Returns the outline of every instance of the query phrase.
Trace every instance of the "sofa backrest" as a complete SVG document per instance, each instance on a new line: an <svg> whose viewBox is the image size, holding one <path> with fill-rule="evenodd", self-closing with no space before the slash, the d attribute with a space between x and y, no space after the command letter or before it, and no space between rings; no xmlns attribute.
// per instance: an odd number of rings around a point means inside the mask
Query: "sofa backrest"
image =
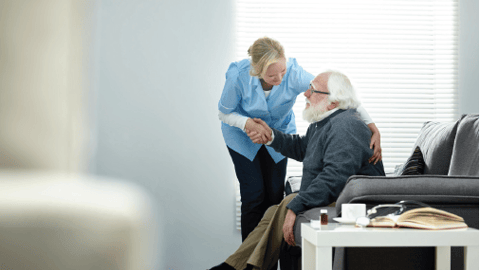
<svg viewBox="0 0 480 270"><path fill-rule="evenodd" d="M479 176L479 114L470 114L468 115L462 115L457 121L448 123L431 121L425 122L418 136L413 148L414 149L419 145L425 164L425 168L423 174L438 175L450 175Z"/></svg>
<svg viewBox="0 0 480 270"><path fill-rule="evenodd" d="M461 120L460 119L452 123L446 123L429 121L425 123L420 131L413 149L419 146L425 162L424 174L448 175L453 147L458 125Z"/></svg>
<svg viewBox="0 0 480 270"><path fill-rule="evenodd" d="M452 156L448 173L448 175L456 175L479 176L479 114L463 115L458 126L454 143L453 148Z"/></svg>

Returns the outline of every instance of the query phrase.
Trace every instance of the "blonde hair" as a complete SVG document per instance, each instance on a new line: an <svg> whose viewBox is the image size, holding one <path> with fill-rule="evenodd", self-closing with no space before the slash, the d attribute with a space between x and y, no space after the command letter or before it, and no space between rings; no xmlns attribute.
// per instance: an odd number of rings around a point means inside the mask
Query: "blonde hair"
<svg viewBox="0 0 480 270"><path fill-rule="evenodd" d="M251 58L251 64L250 75L262 78L270 64L278 62L280 59L285 58L284 49L282 45L277 41L273 39L266 37L257 39L248 49L248 53Z"/></svg>

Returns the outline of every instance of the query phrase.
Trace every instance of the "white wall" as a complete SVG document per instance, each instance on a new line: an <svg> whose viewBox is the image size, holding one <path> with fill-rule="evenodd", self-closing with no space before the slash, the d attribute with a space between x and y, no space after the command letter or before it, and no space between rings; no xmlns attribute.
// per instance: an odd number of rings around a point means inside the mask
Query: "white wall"
<svg viewBox="0 0 480 270"><path fill-rule="evenodd" d="M195 1L182 0L162 1L133 0L125 1L103 0L96 3L96 25L92 73L96 111L92 116L96 122L96 154L92 163L92 171L98 174L117 177L135 182L148 189L158 201L161 228L161 249L159 253L160 269L188 270L193 269L205 269L221 262L241 244L240 232L235 229L235 212L234 170L222 137L217 112L217 103L223 88L226 68L233 59L233 1L217 0Z"/></svg>
<svg viewBox="0 0 480 270"><path fill-rule="evenodd" d="M459 92L458 109L459 115L471 113L479 113L479 0L459 0L458 11L458 28L459 32L458 39L458 86Z"/></svg>

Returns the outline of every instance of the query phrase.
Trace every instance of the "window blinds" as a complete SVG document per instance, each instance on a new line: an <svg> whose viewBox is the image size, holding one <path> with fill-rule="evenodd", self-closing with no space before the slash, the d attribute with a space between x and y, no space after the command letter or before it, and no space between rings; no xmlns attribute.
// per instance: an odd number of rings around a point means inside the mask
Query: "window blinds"
<svg viewBox="0 0 480 270"><path fill-rule="evenodd" d="M258 38L268 36L277 40L284 46L287 58L294 57L303 68L315 76L325 68L336 68L347 74L352 80L363 105L381 132L381 144L385 171L390 172L409 157L419 131L425 121L454 121L457 116L457 0L407 0L395 1L385 0L377 1L361 0L298 0L294 1L280 0L236 0L236 60L248 58L247 49ZM309 124L302 119L302 112L305 105L304 96L300 94L294 107L298 134L304 134ZM287 175L301 175L302 164L290 159L288 163Z"/></svg>

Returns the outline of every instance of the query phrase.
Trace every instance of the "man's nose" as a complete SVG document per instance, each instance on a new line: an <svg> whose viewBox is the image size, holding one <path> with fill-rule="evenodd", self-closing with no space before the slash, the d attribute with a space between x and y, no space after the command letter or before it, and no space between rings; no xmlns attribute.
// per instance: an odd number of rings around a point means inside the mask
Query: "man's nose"
<svg viewBox="0 0 480 270"><path fill-rule="evenodd" d="M309 90L308 90L304 92L304 96L308 98L309 96L308 92L309 94Z"/></svg>

